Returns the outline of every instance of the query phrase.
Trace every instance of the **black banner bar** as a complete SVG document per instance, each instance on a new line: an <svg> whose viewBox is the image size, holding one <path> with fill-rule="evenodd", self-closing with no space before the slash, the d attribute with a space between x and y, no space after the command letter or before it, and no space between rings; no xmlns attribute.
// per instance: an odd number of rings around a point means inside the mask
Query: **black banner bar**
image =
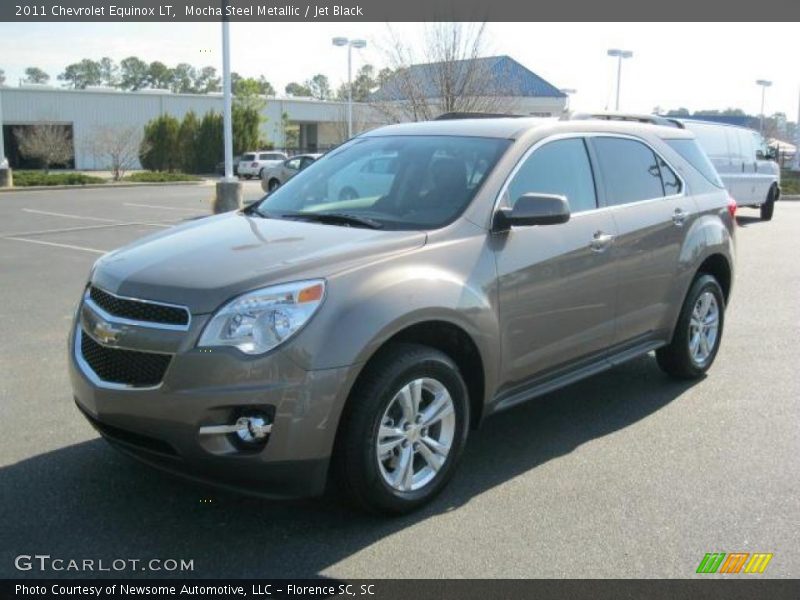
<svg viewBox="0 0 800 600"><path fill-rule="evenodd" d="M371 600L471 600L531 598L542 600L569 598L573 600L619 600L629 598L665 599L674 600L701 598L705 599L746 600L760 598L796 600L800 595L800 580L773 580L736 576L729 577L711 576L711 579L675 580L359 580L343 581L331 579L297 580L108 580L101 579L65 580L0 580L0 597L4 600L28 598L63 600L152 598L162 600L177 598L232 600L243 598L262 600L291 598L297 600L336 598Z"/></svg>
<svg viewBox="0 0 800 600"><path fill-rule="evenodd" d="M387 21L675 21L800 21L800 3L795 0L761 0L757 2L724 2L720 0L671 0L667 3L632 0L586 0L582 2L568 2L505 0L384 0L3 0L0 4L0 21L35 22L87 22L94 21L123 22L127 21L184 22L218 21L225 18L233 22L346 21L382 22Z"/></svg>

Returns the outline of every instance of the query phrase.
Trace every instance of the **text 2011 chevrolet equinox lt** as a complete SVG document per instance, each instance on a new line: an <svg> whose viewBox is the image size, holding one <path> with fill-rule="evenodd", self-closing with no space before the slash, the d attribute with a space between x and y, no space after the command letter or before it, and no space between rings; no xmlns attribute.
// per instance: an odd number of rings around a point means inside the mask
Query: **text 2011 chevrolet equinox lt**
<svg viewBox="0 0 800 600"><path fill-rule="evenodd" d="M674 377L698 378L711 366L719 347L732 280L735 208L706 157L687 130L626 122L556 121L505 118L437 121L384 127L349 141L246 210L188 222L105 255L93 267L69 340L71 378L78 407L108 441L151 465L200 480L274 496L314 495L332 482L363 508L394 513L411 510L430 500L451 479L470 432L490 415L653 350L660 367Z"/></svg>

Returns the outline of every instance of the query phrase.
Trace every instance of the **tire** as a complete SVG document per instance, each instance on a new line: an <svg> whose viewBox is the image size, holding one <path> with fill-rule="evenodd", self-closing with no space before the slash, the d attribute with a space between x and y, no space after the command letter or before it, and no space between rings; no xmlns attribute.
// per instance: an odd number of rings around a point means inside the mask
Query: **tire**
<svg viewBox="0 0 800 600"><path fill-rule="evenodd" d="M268 184L268 190L271 194L273 192L280 187L280 182L276 179L271 179Z"/></svg>
<svg viewBox="0 0 800 600"><path fill-rule="evenodd" d="M354 504L369 511L391 514L402 514L415 510L433 499L445 486L453 474L466 442L469 426L469 401L467 388L456 364L446 355L429 347L413 344L393 344L386 349L368 366L353 391L341 422L333 459L333 484ZM452 412L443 410L444 418L431 419L429 426L412 418L413 425L407 425L414 406L409 401L410 414L403 411L402 390L409 391L407 398L414 398L414 382L421 382L417 415L423 415L426 408L431 408L436 398L443 398L441 407L447 406L442 388L449 394ZM384 447L383 461L379 459L378 440ZM431 450L436 447L425 440L437 441L440 448L438 453ZM440 450L449 444L449 449L445 454ZM408 469L403 469L403 464L410 465L410 476Z"/></svg>
<svg viewBox="0 0 800 600"><path fill-rule="evenodd" d="M771 187L766 202L760 206L760 217L762 221L770 221L773 217L775 201L776 191L775 187Z"/></svg>
<svg viewBox="0 0 800 600"><path fill-rule="evenodd" d="M354 188L350 187L344 187L339 193L338 197L339 201L343 201L355 199L359 197L358 192Z"/></svg>
<svg viewBox="0 0 800 600"><path fill-rule="evenodd" d="M656 357L659 367L669 375L677 379L696 379L702 377L713 363L721 342L724 325L725 299L721 288L714 276L701 273L695 280L686 297L670 344L657 350ZM698 322L696 308L701 314L703 310L701 299L707 303L708 310L705 314L705 318L710 324L714 308L716 311L716 327L712 342L702 331L712 332L713 326L707 325L699 332L696 326Z"/></svg>

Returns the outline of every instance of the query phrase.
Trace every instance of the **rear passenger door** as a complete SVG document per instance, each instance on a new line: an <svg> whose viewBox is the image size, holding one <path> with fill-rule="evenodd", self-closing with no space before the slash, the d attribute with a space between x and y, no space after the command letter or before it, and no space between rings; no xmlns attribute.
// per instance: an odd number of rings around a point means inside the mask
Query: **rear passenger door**
<svg viewBox="0 0 800 600"><path fill-rule="evenodd" d="M603 200L616 224L617 234L612 253L618 279L614 345L633 345L661 337L672 326L666 321L671 312L681 250L686 233L696 215L696 205L686 193L683 183L673 168L644 141L628 137L594 136L591 142L602 180Z"/></svg>
<svg viewBox="0 0 800 600"><path fill-rule="evenodd" d="M501 204L510 207L525 193L557 194L567 197L571 213L570 221L558 225L519 227L493 236L498 275L503 380L512 384L520 383L586 356L603 354L612 340L616 283L609 250L615 233L613 220L608 211L598 210L595 184L585 141L581 136L548 141L530 151L512 175L501 198Z"/></svg>

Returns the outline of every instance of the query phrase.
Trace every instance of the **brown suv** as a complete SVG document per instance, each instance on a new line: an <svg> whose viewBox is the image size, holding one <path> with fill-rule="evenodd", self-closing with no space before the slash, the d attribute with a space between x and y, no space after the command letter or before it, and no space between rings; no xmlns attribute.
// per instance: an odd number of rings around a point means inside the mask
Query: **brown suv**
<svg viewBox="0 0 800 600"><path fill-rule="evenodd" d="M416 508L441 491L454 471L470 431L492 414L654 350L659 365L672 376L698 378L712 365L720 343L733 274L734 205L690 131L672 127L592 120L568 121L498 118L393 125L359 136L316 161L263 200L245 210L189 222L105 255L93 267L70 339L71 378L78 407L110 442L140 459L171 472L248 491L280 496L318 494L331 479L359 504L374 510L401 512ZM371 177L347 165L366 160L391 166Z"/></svg>

